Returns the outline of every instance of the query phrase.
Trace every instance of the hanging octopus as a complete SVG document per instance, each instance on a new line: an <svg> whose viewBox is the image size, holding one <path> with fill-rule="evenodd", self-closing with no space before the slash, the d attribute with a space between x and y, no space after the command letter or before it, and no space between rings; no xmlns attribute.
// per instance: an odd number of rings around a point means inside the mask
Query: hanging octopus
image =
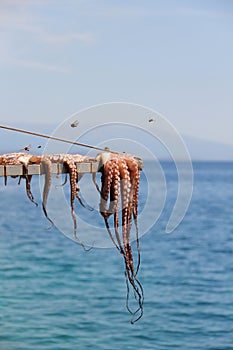
<svg viewBox="0 0 233 350"><path fill-rule="evenodd" d="M67 170L69 174L70 184L70 200L71 214L73 222L73 228L75 237L84 248L83 243L78 239L77 234L77 223L75 214L74 209L74 202L76 197L83 206L84 205L79 195L79 191L80 189L77 182L81 179L82 175L78 173L76 164L82 162L92 160L88 157L77 154L47 154L49 155L44 155L40 157L34 157L33 161L42 165L42 171L45 175L45 179L43 193L42 205L43 211L46 217L53 226L55 224L48 215L47 210L47 203L50 187L51 189L52 175L52 164L62 164Z"/></svg>
<svg viewBox="0 0 233 350"><path fill-rule="evenodd" d="M29 199L32 202L37 206L39 205L34 201L34 198L31 192L31 188L30 183L31 183L32 175L28 175L28 165L32 162L30 161L32 156L33 155L17 152L16 153L12 153L4 154L0 157L0 165L6 166L9 165L23 165L23 175L20 175L19 178L18 184L20 184L21 180L21 179L25 179L26 183L26 192ZM4 182L6 186L7 184L7 180L6 169L4 168L5 173L4 176ZM10 176L14 178L19 176Z"/></svg>
<svg viewBox="0 0 233 350"><path fill-rule="evenodd" d="M47 203L49 192L51 187L52 179L52 166L54 163L63 165L67 170L69 175L70 183L70 200L71 212L74 228L74 236L81 244L84 247L83 243L78 239L77 234L77 223L75 214L74 209L74 202L76 197L82 205L85 206L82 201L79 195L80 189L78 185L78 182L81 178L83 174L78 174L77 168L76 164L81 162L94 160L88 157L77 154L54 154L39 156L29 154L21 153L10 153L8 154L4 154L0 156L0 164L5 166L10 165L23 165L23 175L19 175L19 184L23 177L26 181L26 189L28 198L35 204L38 205L38 204L34 202L34 198L31 192L30 183L33 175L28 175L28 164L40 164L42 172L45 174L45 178L43 191L42 206L45 216L52 225L54 225L53 220L49 216L47 212ZM7 177L5 173L5 186L7 183ZM18 177L18 176L11 176L14 177Z"/></svg>
<svg viewBox="0 0 233 350"><path fill-rule="evenodd" d="M140 170L138 162L134 157L125 154L109 153L103 153L98 155L96 159L99 161L100 169L102 174L101 181L102 185L100 190L96 180L96 174L92 176L97 189L100 193L100 199L99 210L104 219L107 230L112 241L115 246L124 257L125 267L125 272L127 287L127 308L132 315L131 323L134 323L142 317L143 313L143 289L137 277L140 264L140 253L137 218L138 216L138 199L140 176ZM133 256L130 240L130 235L132 224L132 217L133 217L136 230L136 236L138 256L137 267L135 271L134 265ZM133 312L130 308L128 303L129 295L129 284L132 286L135 298L138 303L138 309ZM120 200L121 198L121 208L122 224L121 228L122 236L122 241L119 231L119 220ZM115 238L112 232L109 223L109 216L114 215L114 228Z"/></svg>
<svg viewBox="0 0 233 350"><path fill-rule="evenodd" d="M135 322L141 318L143 314L143 306L144 298L142 286L137 277L140 265L140 252L138 226L137 220L138 216L138 202L140 175L140 168L143 166L141 160L130 155L124 154L106 152L100 154L94 159L76 154L56 154L39 156L22 153L11 153L0 156L0 165L23 165L23 174L19 176L19 184L23 177L26 181L26 190L28 198L37 205L34 201L30 186L32 175L28 175L28 165L33 164L37 164L41 165L41 170L45 175L42 203L43 212L52 225L54 225L53 221L49 216L47 212L47 203L52 181L52 173L53 164L63 165L68 172L70 185L70 205L73 224L74 236L85 249L84 245L77 236L77 223L74 209L75 197L84 206L79 195L79 190L78 182L83 174L79 174L77 168L77 163L94 160L99 162L99 169L102 174L101 179L101 190L96 181L96 173L93 174L93 179L97 189L100 193L99 211L103 217L109 235L114 245L123 257L125 265L125 273L127 289L126 305L128 310L132 316L131 323ZM137 249L137 265L135 269L130 237L133 221L135 226ZM133 312L129 305L130 285L139 307ZM114 226L114 231L110 228L109 220L112 215ZM6 168L4 167L5 184L7 184ZM120 218L121 213L121 223L119 223Z"/></svg>

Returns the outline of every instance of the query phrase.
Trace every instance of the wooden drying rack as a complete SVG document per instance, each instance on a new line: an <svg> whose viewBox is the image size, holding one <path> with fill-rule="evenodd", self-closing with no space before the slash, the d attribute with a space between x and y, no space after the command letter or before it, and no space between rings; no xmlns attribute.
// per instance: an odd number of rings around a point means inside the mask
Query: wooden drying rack
<svg viewBox="0 0 233 350"><path fill-rule="evenodd" d="M78 173L94 173L99 172L100 168L99 160L98 162L94 157L92 161L92 159L88 161L78 162L76 164ZM23 175L25 174L25 170L23 165L0 165L0 176L18 176ZM31 164L33 165L28 165L28 169L27 174L30 175L43 175L44 173L42 166L43 165L37 164ZM66 167L62 164L58 163L52 163L52 174L57 174L55 175L63 174L68 172ZM140 169L141 171L143 167L143 163L140 158L136 158L137 161Z"/></svg>
<svg viewBox="0 0 233 350"><path fill-rule="evenodd" d="M0 176L19 176L25 174L25 171L23 165L0 165ZM94 160L83 162L77 163L77 171L80 173L95 173L99 171L99 163L97 160L93 159ZM27 174L30 175L43 175L44 173L41 165L40 164L36 164L34 165L28 165L28 170ZM62 165L63 164L56 163L52 163L52 173L57 175L60 174L67 173L67 168Z"/></svg>

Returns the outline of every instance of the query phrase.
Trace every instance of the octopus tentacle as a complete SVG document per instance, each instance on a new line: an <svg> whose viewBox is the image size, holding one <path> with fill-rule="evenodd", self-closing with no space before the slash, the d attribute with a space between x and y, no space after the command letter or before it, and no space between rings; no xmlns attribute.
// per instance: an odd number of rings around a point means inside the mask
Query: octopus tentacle
<svg viewBox="0 0 233 350"><path fill-rule="evenodd" d="M74 235L77 240L77 223L75 214L74 209L74 202L76 197L84 207L85 206L82 201L78 194L79 189L77 186L78 179L82 177L82 173L79 177L77 170L76 163L89 159L88 157L83 156L76 154L73 155L69 154L54 154L52 155L44 155L41 159L42 168L45 175L45 180L43 192L43 198L42 205L44 213L47 219L54 225L53 221L48 216L46 207L48 198L49 191L51 186L52 176L52 163L63 164L67 169L69 174L70 186L70 200L71 214L73 222L74 228ZM62 185L65 185L67 177L67 175L65 181ZM82 244L83 248L84 246L82 242L80 242Z"/></svg>
<svg viewBox="0 0 233 350"><path fill-rule="evenodd" d="M30 183L31 183L32 175L28 175L28 165L32 163L31 160L32 159L35 157L29 154L23 154L25 153L21 154L17 157L19 162L23 165L23 175L20 176L19 181L18 183L20 184L21 177L25 179L26 186L26 190L27 196L31 202L38 206L38 205L34 200L34 198L31 192L31 188Z"/></svg>
<svg viewBox="0 0 233 350"><path fill-rule="evenodd" d="M140 260L140 251L138 246L138 263L137 268L135 273L134 268L132 251L130 243L130 232L132 224L132 212L136 213L135 206L137 206L137 199L138 191L135 184L140 180L138 175L139 171L138 167L134 166L137 164L130 164L128 156L126 156L125 163L127 164L123 164L123 178L130 182L130 186L126 184L126 190L123 190L123 198L125 195L127 196L125 205L127 206L127 210L123 209L127 212L123 216L123 231L125 230L124 236L126 247L125 246L126 256L126 272L128 280L131 284L134 290L134 294L137 301L138 301L139 307L133 314L132 323L136 322L138 319L142 317L143 311L143 302L144 298L143 289L140 283L136 277L139 268ZM139 310L140 313L137 319L134 319ZM136 226L137 235L137 239L139 243L137 227Z"/></svg>
<svg viewBox="0 0 233 350"><path fill-rule="evenodd" d="M127 289L126 306L129 312L131 313L132 317L131 322L132 324L139 320L143 315L143 304L144 300L143 289L141 284L138 280L134 278L130 275L129 271L126 270L125 273ZM132 311L129 305L129 282L132 286L134 291L134 296L136 300L138 303L138 308L134 311ZM136 318L136 316L139 312L139 314Z"/></svg>
<svg viewBox="0 0 233 350"><path fill-rule="evenodd" d="M67 155L64 160L64 163L68 168L70 180L70 199L71 213L73 221L74 227L74 234L77 239L77 234L76 230L77 228L77 224L76 217L74 211L74 204L75 198L77 194L77 190L76 186L77 180L77 170L76 165L72 158L73 157L71 157Z"/></svg>
<svg viewBox="0 0 233 350"><path fill-rule="evenodd" d="M76 197L81 205L85 208L90 211L92 211L95 209L83 203L83 201L80 196L79 194L80 188L79 186L76 186Z"/></svg>
<svg viewBox="0 0 233 350"><path fill-rule="evenodd" d="M100 192L100 214L104 217L106 228L113 243L123 256L125 263L125 273L127 288L126 306L132 317L131 323L133 323L143 316L143 305L144 297L142 285L138 280L136 276L138 272L140 263L140 254L138 234L137 217L138 195L139 189L140 173L138 165L136 161L133 157L126 155L110 154L112 155L100 154L97 158L102 166L102 176L101 178L102 184ZM133 255L130 240L130 235L132 224L132 216L133 216L136 229L137 246L138 254L138 262L136 272L134 268ZM133 312L129 306L129 285L132 286L135 298L138 303L138 308ZM121 196L122 227L121 228L123 245L122 245L119 230L119 202ZM116 241L113 236L108 221L110 214L114 214L114 226ZM94 184L99 192L99 189L94 176L93 178ZM107 203L110 196L110 203L107 211Z"/></svg>
<svg viewBox="0 0 233 350"><path fill-rule="evenodd" d="M101 214L104 218L106 227L109 235L113 243L118 250L122 253L124 253L121 245L120 238L118 231L118 210L119 204L120 182L120 177L119 168L116 159L113 158L108 160L108 162L104 165L102 173L102 184L101 193L100 210ZM114 213L114 220L115 234L117 242L115 240L112 234L108 221L109 217ZM107 204L109 195L110 193L110 200L109 207L107 210Z"/></svg>
<svg viewBox="0 0 233 350"><path fill-rule="evenodd" d="M125 253L121 243L119 231L119 218L118 209L114 214L114 225L115 235L117 240L120 253L124 256L125 256Z"/></svg>
<svg viewBox="0 0 233 350"><path fill-rule="evenodd" d="M25 178L26 182L26 189L27 195L30 200L36 204L30 189L31 175L29 177L27 168L28 164L41 164L42 168L42 171L45 175L44 185L42 199L42 206L45 216L52 225L54 225L53 220L48 216L47 209L47 204L49 192L51 187L52 177L52 164L55 163L60 164L64 164L68 169L70 180L70 199L71 213L74 225L74 232L76 239L76 227L77 229L76 217L74 211L74 202L76 197L79 200L80 204L86 207L83 202L78 193L79 189L77 186L78 179L79 181L84 174L78 174L76 166L76 162L80 162L91 159L89 157L83 156L76 154L73 155L69 154L56 154L39 156L27 154L20 152L16 153L11 153L0 156L0 164L5 166L8 165L18 165L22 164L24 168L24 173L20 176L19 181L20 184L21 178ZM5 186L7 183L6 168L4 166L4 174ZM92 208L88 208L89 210L93 210Z"/></svg>
<svg viewBox="0 0 233 350"><path fill-rule="evenodd" d="M123 238L125 253L125 259L126 269L127 281L129 281L133 288L135 297L139 304L139 308L133 313L133 317L131 322L135 322L134 317L136 313L140 310L141 312L141 318L143 311L142 306L142 302L143 298L142 291L138 289L137 285L138 281L135 277L135 273L134 269L132 249L131 250L130 240L131 218L131 213L132 209L129 206L133 204L130 201L131 185L129 172L127 167L126 162L122 162L121 170L122 182L122 230ZM127 308L130 310L129 305Z"/></svg>
<svg viewBox="0 0 233 350"><path fill-rule="evenodd" d="M138 256L137 268L136 269L135 276L137 275L140 265L140 250L139 235L137 219L138 215L138 199L139 191L140 175L140 171L138 165L136 161L133 157L127 156L126 160L129 172L130 172L131 189L130 196L130 207L129 205L130 211L130 216L131 218L133 213L134 222L136 231L136 240Z"/></svg>
<svg viewBox="0 0 233 350"><path fill-rule="evenodd" d="M101 194L101 191L96 180L96 173L93 173L92 176L92 180L98 192Z"/></svg>
<svg viewBox="0 0 233 350"><path fill-rule="evenodd" d="M97 155L96 159L99 163L99 169L101 173L101 184L102 182L101 189L100 189L96 181L96 174L92 174L92 179L97 190L100 194L100 201L99 208L100 212L104 219L105 225L110 238L114 245L119 251L120 249L119 241L118 239L118 244L115 240L111 231L109 224L108 219L111 214L111 203L110 201L109 208L107 211L107 206L109 194L110 194L111 198L113 197L110 193L113 193L113 186L112 182L113 176L113 169L114 171L113 163L114 161L109 153L102 153Z"/></svg>
<svg viewBox="0 0 233 350"><path fill-rule="evenodd" d="M121 252L121 248L122 247L118 246L118 242L117 244L113 236L109 225L108 218L106 217L104 217L105 225L108 232L110 238L114 245L117 249L118 250Z"/></svg>
<svg viewBox="0 0 233 350"><path fill-rule="evenodd" d="M66 155L64 158L64 165L68 168L70 180L70 199L71 213L73 221L74 229L74 235L75 237L79 242L85 251L89 251L92 247L88 249L87 249L83 243L77 236L77 222L74 209L74 204L75 198L79 198L78 195L78 189L77 185L78 179L78 173L77 169L76 162L79 162L85 159L85 157L75 154L77 155Z"/></svg>
<svg viewBox="0 0 233 350"><path fill-rule="evenodd" d="M21 152L17 152L15 153L11 153L5 154L1 156L1 165L23 165L23 175L20 175L18 183L19 185L20 183L21 178L24 178L26 182L26 192L29 199L32 202L37 206L39 205L34 201L34 198L31 192L30 184L32 176L33 175L28 175L28 165L32 156L30 154L26 154ZM5 186L7 183L6 168L4 168L4 178ZM18 177L16 176L11 176L14 177Z"/></svg>
<svg viewBox="0 0 233 350"><path fill-rule="evenodd" d="M47 209L47 204L49 192L51 187L52 179L52 163L48 156L44 155L41 159L42 172L43 172L45 176L44 180L44 184L42 200L42 208L45 216L52 226L54 226L54 223L52 219L48 216Z"/></svg>
<svg viewBox="0 0 233 350"><path fill-rule="evenodd" d="M31 202L35 204L37 207L38 205L38 203L34 201L34 196L32 195L30 183L31 183L32 175L25 175L25 178L24 176L26 183L26 190L27 196Z"/></svg>
<svg viewBox="0 0 233 350"><path fill-rule="evenodd" d="M122 160L120 160L120 165L119 169L120 169L121 185L121 189L122 211L122 232L124 247L126 255L126 259L127 269L131 270L132 268L132 257L130 249L130 240L128 226L129 216L128 218L129 208L128 209L129 201L129 197L131 184L130 183L130 179L126 163Z"/></svg>
<svg viewBox="0 0 233 350"><path fill-rule="evenodd" d="M4 185L7 186L7 177L6 172L6 168L4 165Z"/></svg>
<svg viewBox="0 0 233 350"><path fill-rule="evenodd" d="M64 183L59 184L61 185L56 185L56 188L65 186L65 185L67 182L68 177L66 173L65 176L65 178L63 182Z"/></svg>
<svg viewBox="0 0 233 350"><path fill-rule="evenodd" d="M103 175L105 171L104 168L105 164L107 163L110 158L111 160L111 154L109 153L101 153L96 156L96 160L99 164L99 170L102 174L101 179L102 186L100 187L103 188ZM93 173L92 178L94 184L97 190L100 194L101 196L101 190L98 185L96 179L96 173Z"/></svg>
<svg viewBox="0 0 233 350"><path fill-rule="evenodd" d="M113 176L113 180L111 184L110 197L110 201L109 210L108 208L109 215L114 214L114 226L115 234L120 252L124 257L124 251L122 246L121 243L119 232L119 208L120 188L120 171L118 162L115 162L115 164Z"/></svg>
<svg viewBox="0 0 233 350"><path fill-rule="evenodd" d="M30 183L31 183L32 175L28 175L28 165L30 162L31 155L27 155L26 160L25 157L20 157L19 160L23 165L23 175L20 176L18 184L20 184L20 181L23 177L25 180L26 186L26 190L27 196L31 202L38 206L38 205L34 200L34 198L31 192L31 188Z"/></svg>
<svg viewBox="0 0 233 350"><path fill-rule="evenodd" d="M111 184L113 176L113 164L114 164L112 160L109 160L104 166L102 171L102 175L101 179L102 183L101 194L100 207L99 205L101 215L105 218L106 216L106 218L109 216L107 212L107 204L111 186Z"/></svg>
<svg viewBox="0 0 233 350"><path fill-rule="evenodd" d="M120 174L119 165L116 159L113 159L112 162L112 180L110 186L110 200L109 207L107 211L108 215L114 214L119 208L119 204L120 188Z"/></svg>

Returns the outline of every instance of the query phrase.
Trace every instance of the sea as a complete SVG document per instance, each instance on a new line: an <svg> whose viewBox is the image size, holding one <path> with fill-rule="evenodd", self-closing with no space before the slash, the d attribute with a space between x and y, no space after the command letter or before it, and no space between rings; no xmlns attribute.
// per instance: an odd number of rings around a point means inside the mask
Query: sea
<svg viewBox="0 0 233 350"><path fill-rule="evenodd" d="M128 350L142 349L155 350L233 350L233 162L223 162L193 161L194 179L192 199L186 214L179 226L170 235L165 232L166 227L177 192L177 179L176 168L169 161L161 164L167 184L167 191L165 204L161 214L147 232L140 237L141 262L138 277L144 289L143 317L132 325L131 321L132 317L126 307L126 288L123 259L115 247L100 248L93 245L93 249L86 251L78 244L54 227L48 230L48 223L42 213L38 177L32 178L32 191L39 204L38 208L31 203L26 196L23 180L19 187L16 179L8 179L8 184L4 187L4 178L0 179L0 350L72 350L76 349L111 350L121 349ZM142 176L139 203L143 203L146 192L146 179ZM153 216L153 208L148 207L146 211L151 211L148 217ZM137 245L132 242L134 253ZM80 204L76 202L76 212Z"/></svg>

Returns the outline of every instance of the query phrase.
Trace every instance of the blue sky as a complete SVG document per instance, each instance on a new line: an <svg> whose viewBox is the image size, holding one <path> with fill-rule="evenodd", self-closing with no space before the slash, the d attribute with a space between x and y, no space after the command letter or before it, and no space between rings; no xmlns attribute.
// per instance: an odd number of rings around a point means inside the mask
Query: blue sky
<svg viewBox="0 0 233 350"><path fill-rule="evenodd" d="M70 0L66 1L44 0L0 0L0 118L1 124L13 125L17 122L49 122L57 124L79 110L96 104L114 101L124 101L144 105L156 110L166 117L182 134L233 145L232 130L233 126L233 2L229 0L193 0L135 1Z"/></svg>

